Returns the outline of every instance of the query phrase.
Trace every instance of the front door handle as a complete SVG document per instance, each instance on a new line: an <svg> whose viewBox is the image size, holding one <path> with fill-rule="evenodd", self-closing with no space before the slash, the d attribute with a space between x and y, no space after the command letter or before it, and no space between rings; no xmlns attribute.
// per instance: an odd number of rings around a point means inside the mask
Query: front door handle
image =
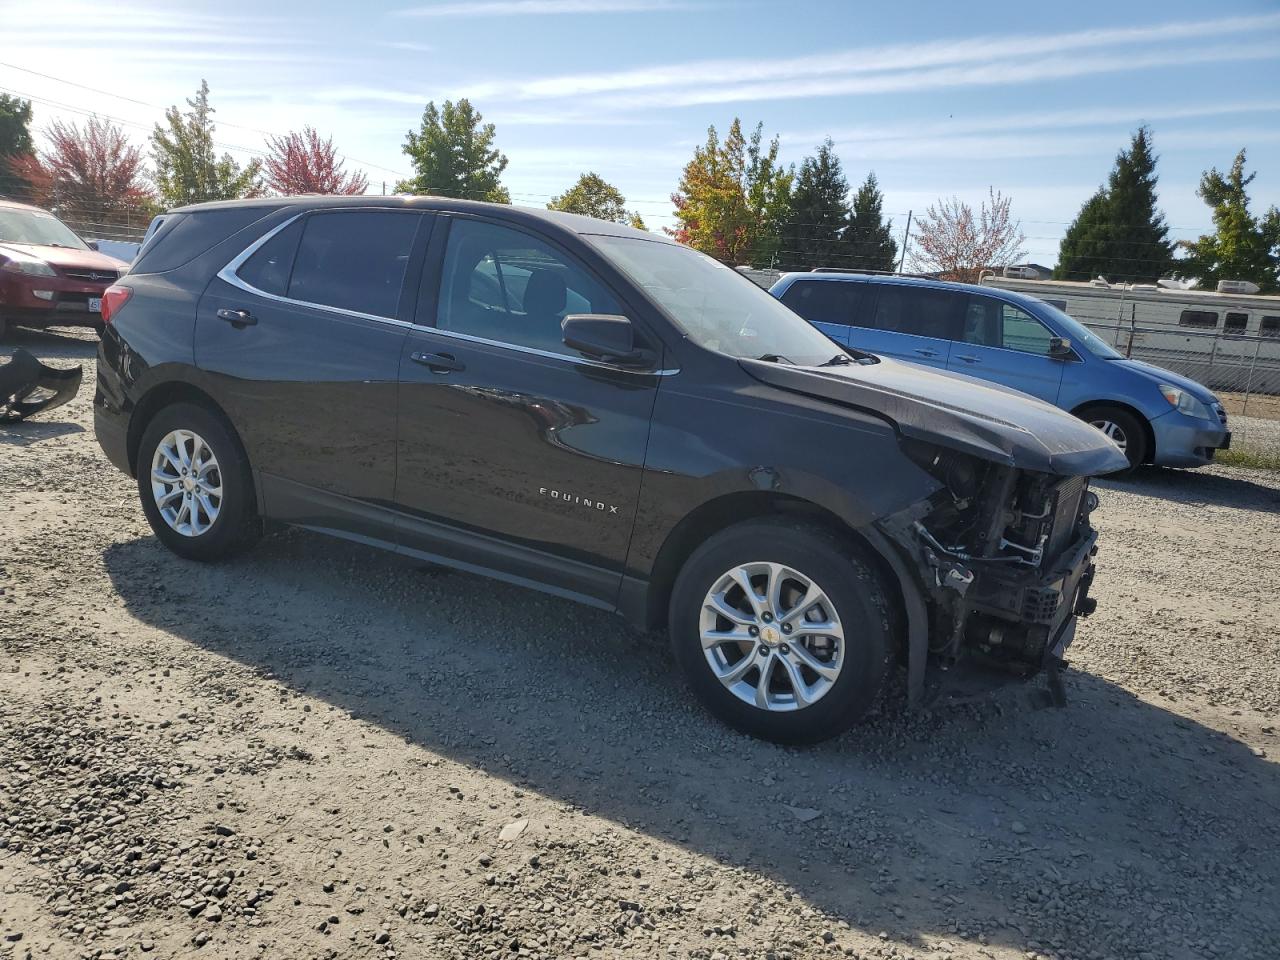
<svg viewBox="0 0 1280 960"><path fill-rule="evenodd" d="M416 352L411 355L411 360L425 366L430 370L437 373L443 373L453 371L465 371L465 364L449 353L426 353Z"/></svg>
<svg viewBox="0 0 1280 960"><path fill-rule="evenodd" d="M917 349L913 351L919 355L932 358L938 356L938 351L930 349Z"/></svg>
<svg viewBox="0 0 1280 960"><path fill-rule="evenodd" d="M957 355L956 359L972 364L980 362L980 358L973 355Z"/></svg>
<svg viewBox="0 0 1280 960"><path fill-rule="evenodd" d="M246 310L240 309L236 309L222 308L217 311L218 318L230 323L234 327L238 329L257 324L258 320L253 314Z"/></svg>

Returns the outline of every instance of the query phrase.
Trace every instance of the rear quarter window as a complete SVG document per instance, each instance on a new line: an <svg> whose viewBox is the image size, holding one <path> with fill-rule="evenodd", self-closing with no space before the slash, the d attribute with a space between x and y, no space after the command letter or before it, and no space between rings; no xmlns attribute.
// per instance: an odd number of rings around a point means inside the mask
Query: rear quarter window
<svg viewBox="0 0 1280 960"><path fill-rule="evenodd" d="M147 241L130 271L131 275L163 273L181 267L228 237L270 214L275 209L254 206L195 211L172 216L172 221L161 224L154 236Z"/></svg>

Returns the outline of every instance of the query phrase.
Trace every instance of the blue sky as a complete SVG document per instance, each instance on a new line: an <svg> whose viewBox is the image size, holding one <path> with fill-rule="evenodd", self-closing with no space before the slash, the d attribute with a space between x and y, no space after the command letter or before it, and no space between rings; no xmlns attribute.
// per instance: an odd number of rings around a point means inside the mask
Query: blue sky
<svg viewBox="0 0 1280 960"><path fill-rule="evenodd" d="M191 95L203 76L210 82L220 141L243 161L262 148L263 132L282 133L309 123L334 138L350 167L367 170L375 190L410 171L400 145L427 101L467 96L498 129L498 143L511 160L504 179L517 203L541 205L588 169L615 183L652 227L671 223L669 197L683 165L712 122L722 131L735 115L781 137L783 160L798 163L824 136L832 136L853 184L874 168L899 232L909 209L918 213L941 195L979 202L990 185L1011 195L1032 259L1052 264L1062 230L1109 171L1114 154L1143 120L1155 130L1162 205L1176 237L1193 236L1210 228L1208 209L1194 196L1199 175L1210 165L1226 167L1240 146L1248 147L1256 208L1280 202L1280 3L1078 2L1054 5L722 0L409 0L181 3L0 0L0 90L35 98L37 130L53 118L80 119L87 110L118 119L140 143L165 106Z"/></svg>

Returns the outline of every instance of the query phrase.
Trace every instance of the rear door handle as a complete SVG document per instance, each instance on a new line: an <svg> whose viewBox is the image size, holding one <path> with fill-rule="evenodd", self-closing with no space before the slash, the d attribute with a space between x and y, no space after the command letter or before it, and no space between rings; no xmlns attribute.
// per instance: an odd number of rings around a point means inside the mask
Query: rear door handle
<svg viewBox="0 0 1280 960"><path fill-rule="evenodd" d="M257 324L258 322L257 318L247 310L223 308L217 311L218 318L230 323L234 327L238 329Z"/></svg>
<svg viewBox="0 0 1280 960"><path fill-rule="evenodd" d="M919 355L927 357L935 357L939 355L938 351L930 349L917 349L913 351Z"/></svg>
<svg viewBox="0 0 1280 960"><path fill-rule="evenodd" d="M957 355L956 359L969 363L980 363L980 358L973 355Z"/></svg>
<svg viewBox="0 0 1280 960"><path fill-rule="evenodd" d="M425 366L433 372L442 373L452 371L465 371L465 364L449 353L426 353L416 352L411 355L411 360Z"/></svg>

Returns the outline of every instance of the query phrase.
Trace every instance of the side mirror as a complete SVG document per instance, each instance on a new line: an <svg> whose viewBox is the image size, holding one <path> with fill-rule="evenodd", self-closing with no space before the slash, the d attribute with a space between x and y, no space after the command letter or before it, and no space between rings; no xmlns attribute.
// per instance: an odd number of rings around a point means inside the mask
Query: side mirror
<svg viewBox="0 0 1280 960"><path fill-rule="evenodd" d="M89 249L96 252L100 250L98 240L87 240L86 243Z"/></svg>
<svg viewBox="0 0 1280 960"><path fill-rule="evenodd" d="M646 359L646 352L635 348L633 324L624 316L600 314L578 314L566 316L562 322L563 343L593 359L624 365L633 365Z"/></svg>
<svg viewBox="0 0 1280 960"><path fill-rule="evenodd" d="M1052 358L1057 359L1068 359L1074 356L1070 339L1061 337L1054 337L1050 339L1048 355Z"/></svg>

